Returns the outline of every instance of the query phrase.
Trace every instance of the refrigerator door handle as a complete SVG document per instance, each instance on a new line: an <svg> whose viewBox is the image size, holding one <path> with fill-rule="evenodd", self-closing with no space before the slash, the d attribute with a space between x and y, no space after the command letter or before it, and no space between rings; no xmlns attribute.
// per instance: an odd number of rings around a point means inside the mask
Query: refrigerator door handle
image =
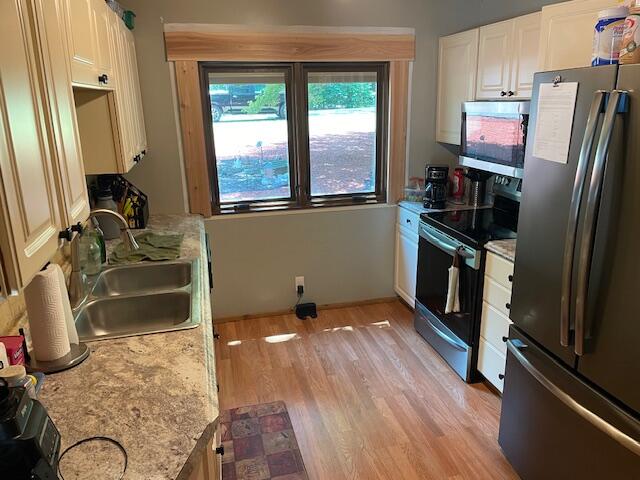
<svg viewBox="0 0 640 480"><path fill-rule="evenodd" d="M598 90L594 94L580 151L573 189L568 222L565 244L562 276L560 342L564 346L568 346L570 341L570 313L572 280L574 261L574 255L580 206L586 177L593 147L596 136L599 117L603 109L607 92L603 90Z"/></svg>
<svg viewBox="0 0 640 480"><path fill-rule="evenodd" d="M578 402L554 383L550 380L531 363L520 350L526 349L526 345L522 344L516 345L514 340L510 339L507 342L507 349L513 356L527 371L536 380L547 390L574 412L587 421L593 426L601 431L635 454L640 456L640 443L601 418ZM611 403L612 408L618 409Z"/></svg>
<svg viewBox="0 0 640 480"><path fill-rule="evenodd" d="M626 100L626 93L619 90L613 90L609 97L603 121L603 125L598 142L589 188L586 206L585 224L579 256L575 317L575 353L579 356L584 355L585 327L585 322L589 281L598 212L600 204L606 164L615 122L622 100Z"/></svg>

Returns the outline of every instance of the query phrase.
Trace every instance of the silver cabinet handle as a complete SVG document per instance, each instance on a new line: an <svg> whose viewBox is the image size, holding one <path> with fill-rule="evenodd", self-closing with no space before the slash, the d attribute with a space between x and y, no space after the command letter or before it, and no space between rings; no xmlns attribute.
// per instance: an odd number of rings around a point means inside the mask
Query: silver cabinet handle
<svg viewBox="0 0 640 480"><path fill-rule="evenodd" d="M467 351L467 348L458 341L439 329L431 320L427 319L427 322L430 328L441 338L456 349L462 351Z"/></svg>
<svg viewBox="0 0 640 480"><path fill-rule="evenodd" d="M640 443L601 418L582 405L564 391L540 372L525 356L520 350L527 347L519 341L517 346L511 338L507 342L507 349L514 357L527 371L534 378L547 390L570 409L603 433L612 438L635 454L640 456ZM616 411L626 416L625 414L603 397L601 397Z"/></svg>
<svg viewBox="0 0 640 480"><path fill-rule="evenodd" d="M612 134L621 99L625 93L615 89L610 95L603 121L603 125L596 150L595 158L589 188L586 206L585 223L579 257L576 301L575 324L575 353L580 356L584 354L585 321L590 271L591 267L596 226L602 191L604 176Z"/></svg>
<svg viewBox="0 0 640 480"><path fill-rule="evenodd" d="M574 183L568 222L565 243L562 277L561 298L560 343L564 346L569 346L571 293L574 256L580 205L590 158L596 134L599 117L604 105L605 91L600 90L595 92L593 98L581 147Z"/></svg>

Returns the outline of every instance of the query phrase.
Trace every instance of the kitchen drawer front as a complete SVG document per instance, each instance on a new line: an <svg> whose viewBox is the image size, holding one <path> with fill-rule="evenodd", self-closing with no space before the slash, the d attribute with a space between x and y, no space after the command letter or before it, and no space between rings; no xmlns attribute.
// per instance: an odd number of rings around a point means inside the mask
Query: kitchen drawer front
<svg viewBox="0 0 640 480"><path fill-rule="evenodd" d="M510 315L511 290L506 288L486 275L484 281L484 285L483 300L488 303L501 313L507 317Z"/></svg>
<svg viewBox="0 0 640 480"><path fill-rule="evenodd" d="M419 215L406 209L402 207L398 207L398 223L401 227L405 228L414 233L418 235L419 229L419 225L420 219Z"/></svg>
<svg viewBox="0 0 640 480"><path fill-rule="evenodd" d="M504 337L508 337L509 326L512 322L495 308L485 301L483 301L482 309L481 330L481 336L495 347L499 351L506 356L506 343L501 339Z"/></svg>
<svg viewBox="0 0 640 480"><path fill-rule="evenodd" d="M511 262L491 252L487 252L485 274L490 277L498 283L510 290L512 287L512 278L514 270L514 264Z"/></svg>
<svg viewBox="0 0 640 480"><path fill-rule="evenodd" d="M492 384L501 392L503 391L504 379L504 374L506 362L506 356L503 355L488 342L481 337L478 358L478 369L491 384Z"/></svg>

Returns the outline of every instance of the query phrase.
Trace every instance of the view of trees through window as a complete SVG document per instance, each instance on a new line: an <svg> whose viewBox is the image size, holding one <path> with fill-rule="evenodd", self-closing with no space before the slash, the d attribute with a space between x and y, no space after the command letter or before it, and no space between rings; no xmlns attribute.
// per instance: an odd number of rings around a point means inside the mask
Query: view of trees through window
<svg viewBox="0 0 640 480"><path fill-rule="evenodd" d="M294 93L289 91L286 71L272 71L208 71L210 105L219 197L219 204L271 200L294 200L297 165L290 153L295 150L289 140L299 132L293 132L288 116L296 110L306 116L308 138L303 139L308 149L306 165L300 168L308 169L308 185L305 190L312 196L323 196L370 193L376 191L378 104L378 71L310 71L304 76L306 87L306 108L287 107Z"/></svg>

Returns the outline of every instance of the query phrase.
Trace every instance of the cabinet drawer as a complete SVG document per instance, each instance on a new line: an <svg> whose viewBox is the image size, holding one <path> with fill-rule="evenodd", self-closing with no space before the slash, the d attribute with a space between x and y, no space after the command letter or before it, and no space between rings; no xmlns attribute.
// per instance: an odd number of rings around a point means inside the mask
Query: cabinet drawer
<svg viewBox="0 0 640 480"><path fill-rule="evenodd" d="M485 301L483 301L481 324L481 336L495 347L499 351L506 356L506 343L502 341L502 337L508 337L509 326L512 322L495 308Z"/></svg>
<svg viewBox="0 0 640 480"><path fill-rule="evenodd" d="M511 262L489 251L487 254L486 262L485 275L489 276L498 283L510 290L512 287L512 279L514 268L514 264Z"/></svg>
<svg viewBox="0 0 640 480"><path fill-rule="evenodd" d="M420 220L419 215L406 209L402 207L398 207L398 224L402 227L406 228L412 232L418 234L419 230L419 224Z"/></svg>
<svg viewBox="0 0 640 480"><path fill-rule="evenodd" d="M487 276L485 276L484 285L483 300L488 303L501 313L507 317L509 317L509 312L511 297L511 291Z"/></svg>
<svg viewBox="0 0 640 480"><path fill-rule="evenodd" d="M478 369L485 377L492 384L501 392L503 391L504 377L503 379L506 362L506 356L503 355L488 342L481 338L478 359Z"/></svg>

